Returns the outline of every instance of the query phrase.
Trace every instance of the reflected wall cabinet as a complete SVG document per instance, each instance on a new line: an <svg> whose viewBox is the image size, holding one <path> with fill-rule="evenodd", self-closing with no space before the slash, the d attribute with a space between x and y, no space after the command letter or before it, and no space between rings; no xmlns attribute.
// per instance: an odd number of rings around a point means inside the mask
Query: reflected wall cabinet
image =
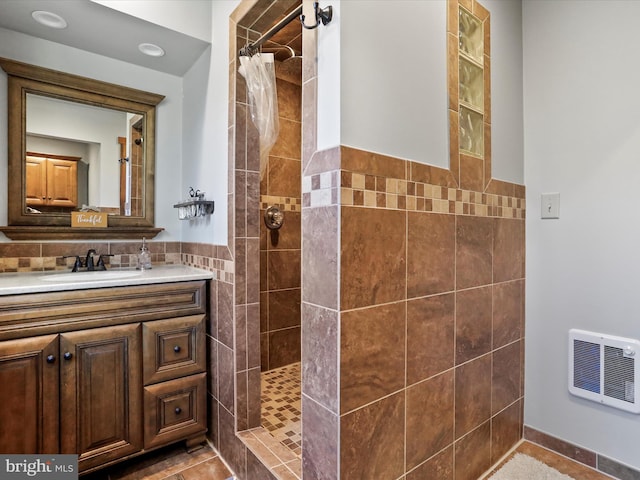
<svg viewBox="0 0 640 480"><path fill-rule="evenodd" d="M25 169L26 177L26 205L37 209L39 206L70 208L77 208L78 198L78 165L79 157L57 156L27 152Z"/></svg>

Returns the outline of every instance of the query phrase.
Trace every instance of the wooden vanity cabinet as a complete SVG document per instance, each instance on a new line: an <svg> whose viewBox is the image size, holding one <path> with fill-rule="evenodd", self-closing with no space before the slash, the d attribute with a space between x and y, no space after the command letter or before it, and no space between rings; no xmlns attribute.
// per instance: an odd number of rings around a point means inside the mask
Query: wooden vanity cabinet
<svg viewBox="0 0 640 480"><path fill-rule="evenodd" d="M0 453L59 453L78 454L80 472L87 472L167 444L183 440L190 447L205 440L206 426L206 281L192 281L142 286L121 287L38 294L0 296L0 386L0 399L4 408L0 411Z"/></svg>

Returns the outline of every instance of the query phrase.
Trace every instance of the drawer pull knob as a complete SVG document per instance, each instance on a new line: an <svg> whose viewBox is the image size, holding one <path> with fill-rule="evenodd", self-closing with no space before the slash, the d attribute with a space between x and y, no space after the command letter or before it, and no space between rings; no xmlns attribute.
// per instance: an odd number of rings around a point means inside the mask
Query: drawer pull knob
<svg viewBox="0 0 640 480"><path fill-rule="evenodd" d="M63 354L65 360L71 360L73 356L74 355L70 352L65 352L64 355Z"/></svg>
<svg viewBox="0 0 640 480"><path fill-rule="evenodd" d="M181 412L181 408L180 407L176 407L175 409L175 413L178 414L182 413Z"/></svg>
<svg viewBox="0 0 640 480"><path fill-rule="evenodd" d="M51 364L55 362L55 356L53 355L48 355L46 358L47 363Z"/></svg>
<svg viewBox="0 0 640 480"><path fill-rule="evenodd" d="M177 345L175 346L174 346L173 350L175 351L173 352L179 353L181 351L181 347Z"/></svg>

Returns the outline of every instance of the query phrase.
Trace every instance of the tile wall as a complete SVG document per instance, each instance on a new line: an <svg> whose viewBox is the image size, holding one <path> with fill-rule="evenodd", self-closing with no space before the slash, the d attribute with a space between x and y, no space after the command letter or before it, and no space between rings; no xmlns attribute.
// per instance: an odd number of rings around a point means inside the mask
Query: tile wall
<svg viewBox="0 0 640 480"><path fill-rule="evenodd" d="M111 255L104 258L105 263L109 269L132 268L137 265L137 254L142 242L118 241L54 242L15 242L0 243L0 273L29 272L70 271L77 255L84 259L89 249L95 249L98 255ZM229 255L219 253L227 248L208 244L181 242L169 242L147 241L153 265L188 265L214 272L216 280L233 283L233 265L229 263Z"/></svg>
<svg viewBox="0 0 640 480"><path fill-rule="evenodd" d="M216 361L218 376L215 382L219 393L212 397L212 420L217 426L216 447L239 479L259 478L265 480L276 477L236 433L259 428L261 419L260 385L261 363L261 326L260 297L261 229L260 166L258 133L251 122L244 79L238 74L237 50L250 38L255 39L260 35L256 32L266 31L274 21L297 6L296 0L283 0L271 3L267 9L260 1L241 2L230 18L229 115L229 253L234 269L234 281L232 285L219 283L217 327L219 334L224 334L225 340L217 339L218 352L212 352L212 364ZM284 204L289 199L290 205L300 205L299 197L284 197ZM273 251L275 258L282 253L266 246L267 257ZM293 161L294 154L278 155ZM286 112L290 105L279 105ZM282 469L291 473L289 469L281 465Z"/></svg>
<svg viewBox="0 0 640 480"><path fill-rule="evenodd" d="M137 255L143 239L137 242L115 242L101 241L79 242L17 242L0 243L0 272L18 272L39 271L70 270L74 264L75 256L80 256L83 260L89 249L95 249L98 255L113 255L105 258L105 263L111 268L127 268L136 266ZM180 242L148 242L153 264L181 264L181 246Z"/></svg>
<svg viewBox="0 0 640 480"><path fill-rule="evenodd" d="M458 188L450 171L343 147L313 155L303 180L303 478L449 478L475 480L522 437L524 321L524 187L493 181L483 193ZM305 233L323 231L322 237Z"/></svg>
<svg viewBox="0 0 640 480"><path fill-rule="evenodd" d="M295 84L278 76L277 84L280 135L270 151L267 163L262 168L260 187L260 225L261 229L260 246L260 329L261 369L265 371L300 361L300 317L301 203L301 95L300 77ZM267 206L276 206L285 214L283 226L277 230L268 230L263 219Z"/></svg>
<svg viewBox="0 0 640 480"><path fill-rule="evenodd" d="M474 479L522 437L524 261L524 187L490 179L490 160L481 169L461 168L451 171L344 147L316 152L317 73L315 67L316 31L304 31L303 64L302 103L302 333L302 391L303 435L302 472L305 478L447 478ZM260 288L256 281L261 257L259 162L256 132L249 119L244 81L237 75L236 50L293 4L278 12L254 2L242 2L231 18L230 77L230 250L235 269L235 287L217 298L232 298L233 313L218 316L218 332L236 332L231 341L218 342L219 449L239 478L273 478L235 433L259 427L260 393L260 363L255 354L260 343ZM476 170L482 181L471 181Z"/></svg>

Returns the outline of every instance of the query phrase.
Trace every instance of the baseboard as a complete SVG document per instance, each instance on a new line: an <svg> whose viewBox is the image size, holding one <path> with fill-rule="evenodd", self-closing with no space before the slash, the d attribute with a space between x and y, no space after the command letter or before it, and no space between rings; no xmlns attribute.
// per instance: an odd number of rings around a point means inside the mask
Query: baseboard
<svg viewBox="0 0 640 480"><path fill-rule="evenodd" d="M524 439L548 449L599 471L620 480L640 480L640 471L618 462L593 451L584 448L524 425Z"/></svg>

